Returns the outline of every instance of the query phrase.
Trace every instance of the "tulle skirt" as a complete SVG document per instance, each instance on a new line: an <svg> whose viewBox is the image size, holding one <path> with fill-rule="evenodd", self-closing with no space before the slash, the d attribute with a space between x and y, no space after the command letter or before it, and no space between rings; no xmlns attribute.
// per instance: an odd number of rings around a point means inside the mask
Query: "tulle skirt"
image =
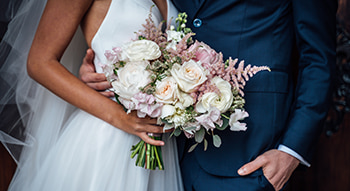
<svg viewBox="0 0 350 191"><path fill-rule="evenodd" d="M61 136L45 158L43 163L36 165L35 175L27 170L17 172L14 180L11 185L10 190L43 191L121 191L146 191L157 190L178 191L183 190L178 161L175 138L169 138L168 134L162 135L166 145L162 147L162 152L165 170L147 170L141 167L135 166L135 159L130 158L130 150L131 146L136 144L140 139L114 127L103 121L81 110L77 110L71 117Z"/></svg>

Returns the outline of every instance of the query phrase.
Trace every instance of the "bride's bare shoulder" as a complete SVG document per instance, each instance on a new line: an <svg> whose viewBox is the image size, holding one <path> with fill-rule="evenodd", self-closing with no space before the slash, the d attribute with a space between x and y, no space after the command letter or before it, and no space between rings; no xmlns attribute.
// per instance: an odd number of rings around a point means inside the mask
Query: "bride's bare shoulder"
<svg viewBox="0 0 350 191"><path fill-rule="evenodd" d="M82 21L81 26L87 42L90 47L91 47L91 41L94 36L98 30L104 19L107 13L112 0L94 0L88 11L84 17Z"/></svg>

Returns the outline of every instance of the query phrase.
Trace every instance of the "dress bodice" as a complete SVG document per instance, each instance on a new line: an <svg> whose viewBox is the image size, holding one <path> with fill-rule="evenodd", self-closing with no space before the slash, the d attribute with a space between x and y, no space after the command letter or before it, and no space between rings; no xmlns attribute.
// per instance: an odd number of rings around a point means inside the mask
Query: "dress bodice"
<svg viewBox="0 0 350 191"><path fill-rule="evenodd" d="M142 24L144 24L146 19L150 13L150 9L154 4L152 0L112 0L111 4L105 17L99 29L93 38L91 44L92 48L95 53L95 58L94 62L95 64L96 72L101 73L102 71L100 64L106 63L106 59L104 55L106 50L110 50L114 47L117 47L135 38L135 32L137 32L142 28ZM168 9L167 14L168 21L172 18L176 18L177 12L175 8L172 4L170 0L167 0ZM155 6L152 9L152 18L155 23L160 23L163 19L158 8Z"/></svg>

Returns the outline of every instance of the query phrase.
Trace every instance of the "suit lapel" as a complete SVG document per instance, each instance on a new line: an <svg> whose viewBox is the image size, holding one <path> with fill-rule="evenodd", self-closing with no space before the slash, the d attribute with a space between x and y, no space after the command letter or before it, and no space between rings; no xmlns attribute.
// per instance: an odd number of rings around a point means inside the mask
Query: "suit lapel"
<svg viewBox="0 0 350 191"><path fill-rule="evenodd" d="M197 5L198 9L202 7L202 6L205 2L207 0L198 0L198 4Z"/></svg>
<svg viewBox="0 0 350 191"><path fill-rule="evenodd" d="M194 15L196 16L203 6L207 0L198 0L199 2L198 6L197 7L196 11Z"/></svg>
<svg viewBox="0 0 350 191"><path fill-rule="evenodd" d="M182 12L186 12L189 16L189 17L194 18L203 6L207 0L172 0L173 3L178 10Z"/></svg>

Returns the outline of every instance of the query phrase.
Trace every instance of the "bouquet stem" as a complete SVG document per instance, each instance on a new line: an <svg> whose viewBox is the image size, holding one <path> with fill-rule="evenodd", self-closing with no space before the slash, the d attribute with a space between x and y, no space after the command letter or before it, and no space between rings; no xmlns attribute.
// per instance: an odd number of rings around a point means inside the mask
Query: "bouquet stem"
<svg viewBox="0 0 350 191"><path fill-rule="evenodd" d="M138 166L143 167L147 169L154 170L158 167L159 170L164 170L164 167L162 157L161 148L162 147L153 145L146 143L142 140L140 140L137 144L132 146L131 151L132 151L131 156L131 158L133 158L137 155L138 155L136 159L135 165ZM150 133L149 136L153 139L157 140L161 140L161 134L154 134Z"/></svg>

